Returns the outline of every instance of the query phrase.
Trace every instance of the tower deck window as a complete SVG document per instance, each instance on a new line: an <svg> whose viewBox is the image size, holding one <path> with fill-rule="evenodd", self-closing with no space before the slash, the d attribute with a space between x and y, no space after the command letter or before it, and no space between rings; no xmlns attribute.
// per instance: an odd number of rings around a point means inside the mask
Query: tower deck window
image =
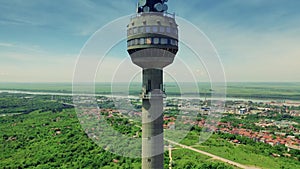
<svg viewBox="0 0 300 169"><path fill-rule="evenodd" d="M156 32L154 33L158 32L158 27L156 26L153 27L153 32Z"/></svg>
<svg viewBox="0 0 300 169"><path fill-rule="evenodd" d="M146 38L146 44L151 44L152 43L152 39L150 38Z"/></svg>
<svg viewBox="0 0 300 169"><path fill-rule="evenodd" d="M133 33L136 34L138 33L138 28L136 27L134 28L133 29Z"/></svg>
<svg viewBox="0 0 300 169"><path fill-rule="evenodd" d="M146 29L146 33L150 33L151 29L152 28L148 26L144 29Z"/></svg>
<svg viewBox="0 0 300 169"><path fill-rule="evenodd" d="M171 28L169 27L167 27L166 30L167 33L171 33Z"/></svg>
<svg viewBox="0 0 300 169"><path fill-rule="evenodd" d="M129 30L129 34L132 35L133 33L133 31L131 27Z"/></svg>
<svg viewBox="0 0 300 169"><path fill-rule="evenodd" d="M143 45L145 44L145 39L144 38L140 38L140 44Z"/></svg>
<svg viewBox="0 0 300 169"><path fill-rule="evenodd" d="M168 43L168 39L166 38L161 38L161 44L163 44L163 45Z"/></svg>
<svg viewBox="0 0 300 169"><path fill-rule="evenodd" d="M173 33L177 35L178 33L177 29L175 27L173 30Z"/></svg>
<svg viewBox="0 0 300 169"><path fill-rule="evenodd" d="M127 42L128 44L128 46L132 46L132 40L131 40Z"/></svg>
<svg viewBox="0 0 300 169"><path fill-rule="evenodd" d="M179 45L178 44L177 40L171 39L170 40L170 44L175 46Z"/></svg>
<svg viewBox="0 0 300 169"><path fill-rule="evenodd" d="M144 27L139 27L139 33L144 33Z"/></svg>
<svg viewBox="0 0 300 169"><path fill-rule="evenodd" d="M154 38L153 41L154 44L159 44L159 38Z"/></svg>
<svg viewBox="0 0 300 169"><path fill-rule="evenodd" d="M165 27L161 26L159 28L159 32L164 33L165 31Z"/></svg>

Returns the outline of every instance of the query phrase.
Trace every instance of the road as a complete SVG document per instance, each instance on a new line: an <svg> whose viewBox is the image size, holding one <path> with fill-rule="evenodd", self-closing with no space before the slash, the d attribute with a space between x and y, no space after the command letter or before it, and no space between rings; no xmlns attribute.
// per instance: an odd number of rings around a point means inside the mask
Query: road
<svg viewBox="0 0 300 169"><path fill-rule="evenodd" d="M206 155L213 158L214 159L219 160L221 161L237 167L245 169L258 169L260 168L249 166L248 166L232 161L215 155L211 154L207 152L196 149L190 146L188 146L178 143L175 142L167 139L164 139L164 140L169 142L170 143L181 147L187 149Z"/></svg>

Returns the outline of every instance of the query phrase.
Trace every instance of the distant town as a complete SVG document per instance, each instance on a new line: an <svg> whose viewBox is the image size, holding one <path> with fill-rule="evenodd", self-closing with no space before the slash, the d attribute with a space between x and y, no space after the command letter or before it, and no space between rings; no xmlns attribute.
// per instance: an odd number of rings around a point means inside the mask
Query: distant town
<svg viewBox="0 0 300 169"><path fill-rule="evenodd" d="M228 133L249 138L257 142L262 142L272 146L279 145L284 145L290 149L295 149L300 150L300 127L299 123L300 117L300 102L290 101L292 102L285 102L269 101L261 102L243 101L240 100L236 101L226 101L224 112L221 113L222 117L221 121L213 122L214 126L206 126L215 132ZM183 118L193 112L198 112L198 116L192 120L188 118L182 123L186 124L195 125L202 128L206 125L206 116L210 115L211 109L210 100L188 99L183 99L173 98L171 99L167 99L165 104L164 129L176 129L176 119L178 114ZM108 118L112 118L114 114L121 113L127 116L141 116L141 112L137 109L133 111L109 109L104 108L101 111L109 113ZM139 99L135 99L131 98L131 103L137 108L141 107ZM109 101L113 102L113 99L103 97L97 101L100 103L109 102ZM234 139L233 142L238 144L241 141Z"/></svg>

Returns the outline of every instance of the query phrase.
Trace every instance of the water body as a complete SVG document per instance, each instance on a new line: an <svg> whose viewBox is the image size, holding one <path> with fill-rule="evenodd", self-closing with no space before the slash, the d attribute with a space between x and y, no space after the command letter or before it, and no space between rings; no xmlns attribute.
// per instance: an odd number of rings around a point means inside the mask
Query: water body
<svg viewBox="0 0 300 169"><path fill-rule="evenodd" d="M71 96L75 95L77 96L81 94L65 93L49 92L36 92L30 91L12 90L0 90L0 93L22 94L37 95L48 95L67 96ZM265 103L274 101L277 102L282 102L282 100L268 99L258 99L240 98L236 98L230 97L218 98L216 97L212 98L208 97L205 99L210 100L222 100L226 99L228 101L246 101L259 102L263 102ZM137 99L140 97L133 95L125 95L127 94L121 95L116 95L110 94L112 95L98 94L82 94L84 96L101 96L119 98L130 98ZM188 100L197 99L204 100L205 98L206 97L188 96L171 96L166 98L171 99L184 99ZM285 101L298 103L295 101L285 100Z"/></svg>

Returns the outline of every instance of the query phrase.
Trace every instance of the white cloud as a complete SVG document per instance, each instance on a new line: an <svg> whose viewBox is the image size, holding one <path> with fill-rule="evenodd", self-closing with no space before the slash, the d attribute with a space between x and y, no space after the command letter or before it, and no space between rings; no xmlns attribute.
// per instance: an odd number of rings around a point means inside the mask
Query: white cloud
<svg viewBox="0 0 300 169"><path fill-rule="evenodd" d="M23 51L28 52L43 53L45 53L45 51L44 51L37 45L30 45L26 44L14 43L0 42L0 47L5 47L3 48L8 49L13 48L13 51L20 51L20 53L25 52Z"/></svg>
<svg viewBox="0 0 300 169"><path fill-rule="evenodd" d="M13 47L14 45L10 43L6 43L0 42L0 47Z"/></svg>

